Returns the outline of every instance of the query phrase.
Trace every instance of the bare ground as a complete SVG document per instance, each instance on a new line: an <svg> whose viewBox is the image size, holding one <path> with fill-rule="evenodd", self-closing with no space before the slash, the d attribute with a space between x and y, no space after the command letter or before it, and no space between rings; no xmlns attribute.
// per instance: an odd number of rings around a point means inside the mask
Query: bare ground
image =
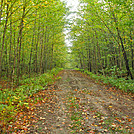
<svg viewBox="0 0 134 134"><path fill-rule="evenodd" d="M134 119L134 101L132 97L122 93L122 92L111 89L113 88L108 88L104 85L102 86L96 83L92 80L78 71L70 70L64 70L61 75L61 79L57 80L55 84L50 86L45 93L43 97L43 103L36 106L36 111L33 112L34 118L32 121L27 133L32 134L32 133L39 134L63 134L80 133L84 134L95 133L109 133L107 134L114 133L134 133L134 127L133 129Z"/></svg>

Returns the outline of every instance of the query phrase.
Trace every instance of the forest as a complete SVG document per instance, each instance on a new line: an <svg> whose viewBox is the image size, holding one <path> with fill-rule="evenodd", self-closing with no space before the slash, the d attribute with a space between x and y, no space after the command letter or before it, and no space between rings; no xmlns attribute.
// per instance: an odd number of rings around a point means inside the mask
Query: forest
<svg viewBox="0 0 134 134"><path fill-rule="evenodd" d="M24 74L29 74L29 78L32 73L37 73L43 74L46 70L50 70L55 67L62 67L65 61L65 57L67 48L64 44L64 35L63 31L66 23L65 16L66 11L67 13L67 8L65 8L65 4L59 1L38 1L20 0L22 1L16 0L11 1L1 0L0 16L1 32L0 40L1 44L0 47L1 51L0 52L0 78L4 77L8 77L14 81L17 80L17 84L19 84L19 78Z"/></svg>
<svg viewBox="0 0 134 134"><path fill-rule="evenodd" d="M132 18L134 17L133 8L133 4L132 0L126 0L128 1L120 0L118 1L114 0L110 0L100 1L96 0L92 1L88 0L82 0L81 8L78 13L78 17L75 21L75 23L71 26L71 30L70 34L72 41L73 46L71 48L72 61L72 66L88 71L88 73L94 77L94 78L102 80L103 79L106 83L110 83L114 86L120 87L121 89L133 91L134 84L133 80L134 74L134 45L133 41L134 21ZM100 77L93 74L96 74L111 77L111 78ZM128 80L124 85L124 79Z"/></svg>
<svg viewBox="0 0 134 134"><path fill-rule="evenodd" d="M44 99L42 96L46 90L51 85L57 80L62 79L60 75L66 70L74 70L86 75L100 84L110 86L117 90L118 89L122 92L133 96L134 90L134 45L133 41L134 21L134 9L132 0L79 0L79 7L77 12L75 12L76 16L71 22L67 17L71 14L75 14L66 6L66 1L56 0L1 0L0 3L0 132L3 133L16 132L20 131L14 118L14 116L17 120L19 115L33 109L32 104L41 103ZM66 30L68 30L69 38L71 46L66 45ZM26 133L26 129L22 128L23 129ZM68 76L69 78L69 72L67 72Z"/></svg>
<svg viewBox="0 0 134 134"><path fill-rule="evenodd" d="M126 72L128 76L132 79L133 79L134 62L134 55L133 36L133 4L131 0L126 2L124 1L115 1L113 0L111 3L110 1L104 2L88 1L84 1L85 3L83 7L81 9L79 13L80 17L76 19L76 24L71 27L72 33L71 31L71 36L74 40L73 42L72 53L76 56L80 58L74 60L78 63L79 63L78 67L85 69L87 69L91 72L97 73L99 71L103 74L105 74L105 70L115 69L117 72L115 73L122 73L116 75L120 75Z"/></svg>

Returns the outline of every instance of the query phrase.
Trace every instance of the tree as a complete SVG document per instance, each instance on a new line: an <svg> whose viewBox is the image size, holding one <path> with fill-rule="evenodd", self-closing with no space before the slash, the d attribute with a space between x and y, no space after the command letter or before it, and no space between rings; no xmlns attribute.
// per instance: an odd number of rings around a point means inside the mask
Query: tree
<svg viewBox="0 0 134 134"><path fill-rule="evenodd" d="M81 45L83 45L86 47L82 47L83 50L78 50L88 54L87 55L81 55L79 59L81 63L81 59L83 58L88 60L82 60L85 64L87 69L96 73L100 71L103 75L106 71L103 70L110 69L116 67L115 73L118 69L119 68L121 72L125 67L127 72L127 73L133 80L132 72L131 68L133 68L133 52L132 33L129 31L132 31L132 15L133 17L132 9L133 9L132 5L132 1L130 0L126 2L124 1L118 1L110 0L101 1L95 0L93 1L81 0L82 3L84 3L83 6L79 12L80 18L81 19L76 19L76 25L73 26L71 32L73 36L74 34L75 36L78 31L77 27L79 27L79 34L76 36L75 41L73 44L72 50L73 54L78 53L75 49L76 43L80 48L81 46L80 42L85 42ZM130 60L127 59L129 58Z"/></svg>
<svg viewBox="0 0 134 134"><path fill-rule="evenodd" d="M52 0L45 1L43 0L20 0L22 1L15 0L7 2L2 0L0 4L0 23L2 28L0 32L1 36L0 37L0 43L3 45L0 45L0 72L1 78L7 74L14 84L15 80L19 86L19 80L23 74L29 74L29 78L34 72L37 75L55 67L63 67L63 65L65 58L62 56L65 55L67 50L65 46L65 40L63 32L65 26L66 20L64 16L67 10L64 3L59 0L54 1ZM58 51L55 49L61 49ZM64 60L62 61L62 57Z"/></svg>

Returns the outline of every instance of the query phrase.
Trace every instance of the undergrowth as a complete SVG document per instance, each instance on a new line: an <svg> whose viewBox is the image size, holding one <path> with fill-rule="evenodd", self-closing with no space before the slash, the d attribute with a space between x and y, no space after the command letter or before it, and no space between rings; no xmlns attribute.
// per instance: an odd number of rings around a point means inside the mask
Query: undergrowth
<svg viewBox="0 0 134 134"><path fill-rule="evenodd" d="M0 128L1 128L3 124L10 124L10 122L14 120L14 115L19 111L21 111L29 109L29 105L27 101L26 101L28 97L33 97L35 93L40 92L38 91L44 90L46 89L48 84L52 84L55 81L54 76L55 76L59 73L58 72L62 70L61 68L55 69L55 68L50 71L39 76L32 78L27 78L20 81L20 85L22 85L15 89L4 89L0 90Z"/></svg>
<svg viewBox="0 0 134 134"><path fill-rule="evenodd" d="M84 70L84 73L88 74L90 77L91 78L96 80L96 82L103 82L105 84L109 84L107 85L111 84L110 85L119 89L125 92L132 93L134 93L134 80L129 79L129 80L124 79L126 78L118 78L115 76L111 76L111 77L98 74L95 74L86 70L80 69L75 69L83 72Z"/></svg>

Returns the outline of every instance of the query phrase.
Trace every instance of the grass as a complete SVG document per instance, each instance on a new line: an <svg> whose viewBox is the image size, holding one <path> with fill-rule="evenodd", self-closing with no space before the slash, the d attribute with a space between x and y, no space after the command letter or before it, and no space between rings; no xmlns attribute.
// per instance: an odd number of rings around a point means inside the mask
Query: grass
<svg viewBox="0 0 134 134"><path fill-rule="evenodd" d="M93 73L86 70L80 69L75 69L81 71L89 75L90 77L91 78L96 80L96 82L101 82L99 83L104 82L102 83L107 84L117 88L123 91L124 92L130 93L134 93L134 80L129 79L129 80L124 79L126 78L118 78L115 76L111 76L111 77L98 74L93 74Z"/></svg>
<svg viewBox="0 0 134 134"><path fill-rule="evenodd" d="M28 97L33 97L34 94L42 90L45 90L47 87L47 85L53 83L55 80L54 76L58 74L58 72L62 70L62 69L57 68L59 69L54 69L46 73L36 77L31 78L27 78L23 80L20 81L22 85L15 89L11 89L9 88L0 90L0 126L2 126L4 124L10 124L10 122L14 120L14 117L18 111L24 111L29 109L29 102L27 100ZM43 98L35 98L35 103L39 100Z"/></svg>

